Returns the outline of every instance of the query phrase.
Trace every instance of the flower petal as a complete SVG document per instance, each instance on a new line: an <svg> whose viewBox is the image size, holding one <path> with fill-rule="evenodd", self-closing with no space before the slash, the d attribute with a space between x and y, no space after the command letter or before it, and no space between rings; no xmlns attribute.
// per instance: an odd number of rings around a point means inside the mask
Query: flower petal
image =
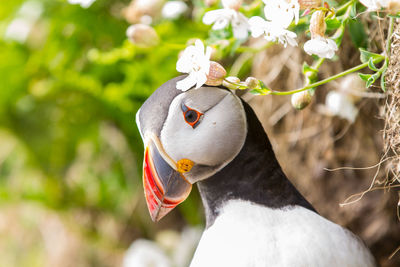
<svg viewBox="0 0 400 267"><path fill-rule="evenodd" d="M196 84L197 80L195 76L191 73L184 79L177 82L176 87L178 89L183 91L187 91L188 90Z"/></svg>
<svg viewBox="0 0 400 267"><path fill-rule="evenodd" d="M203 42L199 39L196 39L195 43L195 47L196 51L195 52L199 54L203 54L204 52L204 46Z"/></svg>
<svg viewBox="0 0 400 267"><path fill-rule="evenodd" d="M348 96L342 93L335 91L330 91L327 95L325 101L325 105L331 114L346 119L352 123L354 123L358 113L358 110Z"/></svg>
<svg viewBox="0 0 400 267"><path fill-rule="evenodd" d="M211 57L212 52L212 48L209 46L206 47L205 58L207 58L209 60Z"/></svg>
<svg viewBox="0 0 400 267"><path fill-rule="evenodd" d="M235 27L233 27L233 34L235 38L240 39L246 39L248 36L248 30L247 26L242 24Z"/></svg>
<svg viewBox="0 0 400 267"><path fill-rule="evenodd" d="M215 10L209 11L205 13L202 20L204 24L208 25L212 24L216 21L222 17L226 17L224 16L225 12L224 9L219 9Z"/></svg>
<svg viewBox="0 0 400 267"><path fill-rule="evenodd" d="M183 56L179 58L176 65L176 70L179 72L184 73L188 73L191 69L191 65L189 61Z"/></svg>
<svg viewBox="0 0 400 267"><path fill-rule="evenodd" d="M233 33L236 38L240 39L244 39L248 37L248 34L249 24L246 17L241 13L239 12L238 11L233 21L232 22Z"/></svg>
<svg viewBox="0 0 400 267"><path fill-rule="evenodd" d="M203 85L204 85L207 80L207 75L204 73L198 72L197 74L196 72L195 80L196 78L196 83L197 83L195 88L197 89L201 87Z"/></svg>
<svg viewBox="0 0 400 267"><path fill-rule="evenodd" d="M218 18L212 28L214 30L219 30L223 29L227 27L229 23L229 20L225 18L219 18L219 20Z"/></svg>
<svg viewBox="0 0 400 267"><path fill-rule="evenodd" d="M312 39L308 41L304 44L304 49L306 53L310 55L314 54L322 58L327 58L331 59L334 55L338 48L336 44L333 40L317 36L319 37Z"/></svg>
<svg viewBox="0 0 400 267"><path fill-rule="evenodd" d="M266 22L264 19L258 16L254 16L250 18L248 22L250 26L251 35L255 38L256 38L264 34L265 30L265 28L264 26Z"/></svg>

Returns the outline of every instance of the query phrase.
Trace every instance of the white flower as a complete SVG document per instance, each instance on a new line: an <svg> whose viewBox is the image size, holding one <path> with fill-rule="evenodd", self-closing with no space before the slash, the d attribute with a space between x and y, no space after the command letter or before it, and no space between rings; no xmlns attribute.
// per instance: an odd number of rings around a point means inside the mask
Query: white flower
<svg viewBox="0 0 400 267"><path fill-rule="evenodd" d="M267 21L260 17L256 16L249 19L250 30L253 37L257 38L263 35L266 40L273 42L280 42L286 47L288 43L292 46L297 46L297 43L295 39L298 36L293 32L287 30L279 24L275 24L274 22Z"/></svg>
<svg viewBox="0 0 400 267"><path fill-rule="evenodd" d="M201 40L196 40L195 45L190 46L185 49L182 55L177 62L176 67L177 71L190 74L186 78L182 80L177 82L177 89L185 91L196 85L196 89L200 88L207 80L207 75L209 74L210 66L210 58L212 50L209 46L204 51L204 45Z"/></svg>
<svg viewBox="0 0 400 267"><path fill-rule="evenodd" d="M13 20L11 22L7 27L4 35L4 39L9 40L13 40L22 43L26 42L35 24L40 17L43 12L43 3L33 0L29 1L26 1L20 8L17 13L17 17Z"/></svg>
<svg viewBox="0 0 400 267"><path fill-rule="evenodd" d="M375 11L379 10L383 7L387 7L389 5L389 1L387 0L360 0L361 3L368 8L368 11Z"/></svg>
<svg viewBox="0 0 400 267"><path fill-rule="evenodd" d="M286 28L290 25L294 18L296 24L298 23L299 17L300 6L297 0L262 0L265 4L264 12L266 19L276 24L281 25L281 27Z"/></svg>
<svg viewBox="0 0 400 267"><path fill-rule="evenodd" d="M124 256L122 266L125 267L143 267L147 266L162 267L171 267L172 265L171 261L167 255L161 247L156 243L149 240L142 239L138 239L134 241L126 252Z"/></svg>
<svg viewBox="0 0 400 267"><path fill-rule="evenodd" d="M222 9L213 10L206 13L203 18L203 23L208 25L213 24L212 30L218 30L222 29L226 27L231 23L233 31L234 36L239 39L243 39L247 38L248 34L248 22L246 17L241 13L233 9L226 7Z"/></svg>
<svg viewBox="0 0 400 267"><path fill-rule="evenodd" d="M16 41L20 43L24 43L27 39L31 31L33 26L32 22L23 18L16 18L9 24L4 35L4 39L8 40L12 40Z"/></svg>
<svg viewBox="0 0 400 267"><path fill-rule="evenodd" d="M156 46L159 42L160 40L158 35L156 31L152 27L145 24L135 24L130 26L129 26L126 31L126 35L131 42L136 45L140 47L151 47Z"/></svg>
<svg viewBox="0 0 400 267"><path fill-rule="evenodd" d="M326 95L325 105L331 115L335 115L340 117L346 119L352 123L354 123L355 120L358 113L358 110L354 105L350 98L346 95L342 93L335 91L331 91Z"/></svg>
<svg viewBox="0 0 400 267"><path fill-rule="evenodd" d="M249 19L250 30L253 37L260 37L262 34L267 41L278 42L282 43L286 47L288 43L293 46L297 46L297 41L294 39L298 36L295 33L288 30L287 29L294 19L296 24L297 24L299 17L299 4L297 0L263 0L265 4L264 12L265 14L266 20L260 17L256 16Z"/></svg>
<svg viewBox="0 0 400 267"><path fill-rule="evenodd" d="M314 54L322 58L327 58L331 59L335 54L335 53L338 49L337 45L332 39L326 38L320 36L316 36L316 37L308 41L304 44L304 49L306 53L310 55Z"/></svg>
<svg viewBox="0 0 400 267"><path fill-rule="evenodd" d="M78 4L83 8L87 8L91 6L96 0L69 0L67 1L71 4Z"/></svg>
<svg viewBox="0 0 400 267"><path fill-rule="evenodd" d="M44 10L43 3L36 0L30 0L25 2L24 2L19 9L17 13L19 17L30 20L31 21L35 21L39 19L42 14Z"/></svg>
<svg viewBox="0 0 400 267"><path fill-rule="evenodd" d="M187 4L182 1L170 1L166 2L162 9L162 11L161 13L164 18L169 19L176 19L181 16L184 12L186 12L188 8Z"/></svg>

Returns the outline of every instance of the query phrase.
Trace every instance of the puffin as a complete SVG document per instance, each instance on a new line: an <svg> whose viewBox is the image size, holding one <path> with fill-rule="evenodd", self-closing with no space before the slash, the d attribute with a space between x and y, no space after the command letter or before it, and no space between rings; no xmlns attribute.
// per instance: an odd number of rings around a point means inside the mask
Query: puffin
<svg viewBox="0 0 400 267"><path fill-rule="evenodd" d="M361 239L346 229L320 216L309 202L305 199L288 179L280 167L266 133L252 108L232 91L222 86L203 86L197 89L193 88L186 91L176 90L176 83L187 76L183 75L172 79L160 86L143 104L136 114L136 122L144 144L143 181L145 197L150 215L153 221L158 221L188 197L193 184L197 184L205 211L206 226L189 267L233 267L300 266L309 267L334 266L363 267L376 266L375 260Z"/></svg>

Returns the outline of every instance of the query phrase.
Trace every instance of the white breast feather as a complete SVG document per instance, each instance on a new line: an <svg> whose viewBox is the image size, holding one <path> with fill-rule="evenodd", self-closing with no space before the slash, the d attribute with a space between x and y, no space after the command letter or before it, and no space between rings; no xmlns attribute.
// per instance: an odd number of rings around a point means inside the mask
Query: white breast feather
<svg viewBox="0 0 400 267"><path fill-rule="evenodd" d="M310 210L297 206L285 209L272 209L245 201L236 200L227 202L212 226L204 232L194 256L190 267L261 267L265 266L310 267L332 266L349 267L362 267L375 266L372 256L359 239L347 230L329 221Z"/></svg>

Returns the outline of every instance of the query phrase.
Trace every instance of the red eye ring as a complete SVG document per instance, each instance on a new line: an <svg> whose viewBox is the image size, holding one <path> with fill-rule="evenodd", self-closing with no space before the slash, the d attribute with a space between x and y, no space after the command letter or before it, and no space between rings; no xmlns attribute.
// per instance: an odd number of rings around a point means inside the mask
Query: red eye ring
<svg viewBox="0 0 400 267"><path fill-rule="evenodd" d="M190 108L184 104L181 105L181 109L182 109L185 122L190 125L193 129L197 127L197 126L200 122L201 119L204 114L194 109Z"/></svg>

